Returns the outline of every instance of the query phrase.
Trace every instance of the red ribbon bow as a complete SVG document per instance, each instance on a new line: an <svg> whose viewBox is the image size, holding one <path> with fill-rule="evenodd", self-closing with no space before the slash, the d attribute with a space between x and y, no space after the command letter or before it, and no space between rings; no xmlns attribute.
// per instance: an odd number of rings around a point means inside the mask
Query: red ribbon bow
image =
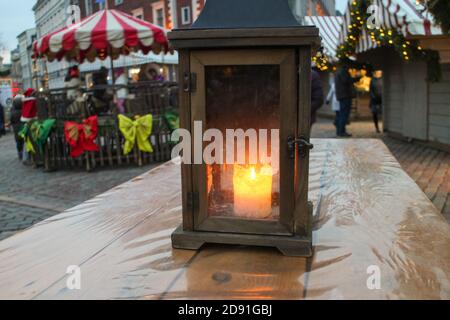
<svg viewBox="0 0 450 320"><path fill-rule="evenodd" d="M71 157L75 158L80 156L86 151L99 151L99 147L95 144L94 140L97 136L98 130L98 120L97 116L93 116L84 120L81 124L69 121L65 122L64 127L64 132L66 140L71 147Z"/></svg>

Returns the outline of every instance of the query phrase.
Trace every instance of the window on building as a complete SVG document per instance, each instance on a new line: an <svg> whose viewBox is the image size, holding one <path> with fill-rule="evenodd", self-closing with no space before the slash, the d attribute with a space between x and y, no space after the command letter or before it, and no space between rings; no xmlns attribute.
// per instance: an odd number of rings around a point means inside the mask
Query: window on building
<svg viewBox="0 0 450 320"><path fill-rule="evenodd" d="M156 25L160 26L161 27L165 27L165 22L166 24L165 17L165 9L164 11L165 6L165 2L162 0L158 1L151 4L152 8L152 12L153 18L152 22Z"/></svg>
<svg viewBox="0 0 450 320"><path fill-rule="evenodd" d="M85 0L85 9L86 13L85 11L86 16L88 16L92 14L93 12L92 0Z"/></svg>
<svg viewBox="0 0 450 320"><path fill-rule="evenodd" d="M132 11L133 18L134 17L138 19L144 19L144 12L143 8L139 8Z"/></svg>
<svg viewBox="0 0 450 320"><path fill-rule="evenodd" d="M185 25L190 24L191 22L191 8L188 6L186 6L181 8L181 16L182 24Z"/></svg>
<svg viewBox="0 0 450 320"><path fill-rule="evenodd" d="M159 26L164 27L164 9L157 9L156 12L156 24Z"/></svg>

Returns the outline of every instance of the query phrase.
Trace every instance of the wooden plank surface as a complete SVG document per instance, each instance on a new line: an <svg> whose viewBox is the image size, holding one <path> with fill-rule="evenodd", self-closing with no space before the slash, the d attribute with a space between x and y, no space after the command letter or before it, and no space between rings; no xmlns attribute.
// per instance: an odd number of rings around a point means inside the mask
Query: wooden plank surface
<svg viewBox="0 0 450 320"><path fill-rule="evenodd" d="M383 299L390 298L450 298L450 226L379 140L325 140L312 140L316 147L311 155L309 195L315 206L314 223L314 255L311 259L284 257L276 249L209 245L198 251L172 250L170 235L181 222L180 167L170 162L131 181L64 213L49 219L0 243L0 298L5 299L148 299L203 298L213 299L240 298L302 299L329 298ZM67 277L66 270L69 265L78 265L81 269L81 290L69 290L66 286ZM369 290L367 286L367 269L375 265L381 270L381 289Z"/></svg>

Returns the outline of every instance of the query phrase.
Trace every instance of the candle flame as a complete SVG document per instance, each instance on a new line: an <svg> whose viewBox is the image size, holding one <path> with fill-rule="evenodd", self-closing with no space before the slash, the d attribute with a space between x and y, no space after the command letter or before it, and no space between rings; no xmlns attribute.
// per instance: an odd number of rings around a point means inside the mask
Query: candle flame
<svg viewBox="0 0 450 320"><path fill-rule="evenodd" d="M256 172L254 167L252 167L250 171L250 177L252 180L256 180Z"/></svg>

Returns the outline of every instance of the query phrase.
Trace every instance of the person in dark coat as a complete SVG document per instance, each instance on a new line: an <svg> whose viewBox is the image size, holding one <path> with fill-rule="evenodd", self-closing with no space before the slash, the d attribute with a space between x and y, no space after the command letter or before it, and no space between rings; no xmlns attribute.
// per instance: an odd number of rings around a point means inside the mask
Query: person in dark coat
<svg viewBox="0 0 450 320"><path fill-rule="evenodd" d="M0 137L6 134L5 121L5 113L3 105L0 102Z"/></svg>
<svg viewBox="0 0 450 320"><path fill-rule="evenodd" d="M103 67L97 71L93 74L92 79L94 87L94 91L93 95L94 99L94 110L90 110L95 114L97 114L109 111L109 100L106 88L108 84L108 76L109 70Z"/></svg>
<svg viewBox="0 0 450 320"><path fill-rule="evenodd" d="M340 106L340 112L338 113L337 126L337 135L340 137L352 137L346 130L346 126L349 120L351 110L352 106L352 100L355 96L354 83L360 80L360 78L352 78L349 73L350 63L350 59L341 60L340 66L336 72L335 81L335 85L336 97L339 102Z"/></svg>
<svg viewBox="0 0 450 320"><path fill-rule="evenodd" d="M379 128L379 122L378 117L381 112L382 108L382 80L377 71L372 74L372 77L370 85L370 107L372 114L375 127L377 133L381 132Z"/></svg>
<svg viewBox="0 0 450 320"><path fill-rule="evenodd" d="M323 87L320 75L316 70L312 69L311 72L311 126L316 122L317 118L316 114L317 112L322 106L324 102L324 96Z"/></svg>
<svg viewBox="0 0 450 320"><path fill-rule="evenodd" d="M22 160L23 156L23 151L24 143L23 138L19 137L19 133L22 129L23 128L23 124L21 120L22 113L23 99L22 101L23 97L24 96L18 95L14 98L13 103L13 105L11 109L11 118L10 120L12 128L14 133L14 137L16 142L16 146L19 160Z"/></svg>

